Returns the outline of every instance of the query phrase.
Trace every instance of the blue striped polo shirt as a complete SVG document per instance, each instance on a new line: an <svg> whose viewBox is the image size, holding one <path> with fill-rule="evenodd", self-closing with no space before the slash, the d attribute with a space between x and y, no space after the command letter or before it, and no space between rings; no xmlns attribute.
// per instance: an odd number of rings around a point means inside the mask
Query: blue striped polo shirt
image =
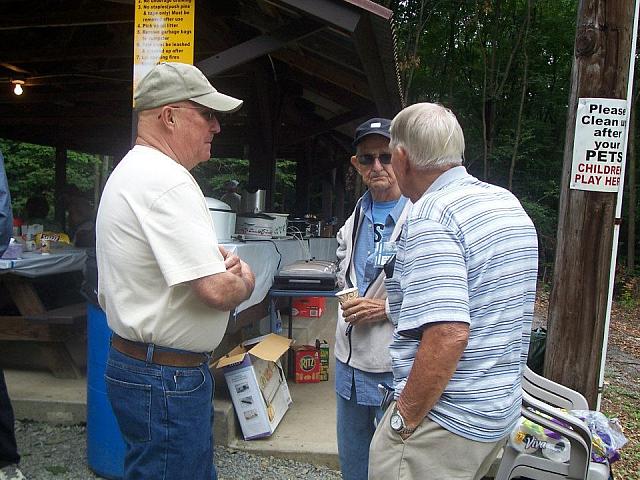
<svg viewBox="0 0 640 480"><path fill-rule="evenodd" d="M463 322L469 324L470 332L467 346L452 377L439 400L428 414L429 418L455 434L477 441L495 441L507 436L520 414L522 369L526 363L536 288L538 247L535 228L518 201L509 191L480 181L467 173L465 167L454 167L440 176L414 205L405 224L399 245L393 278L386 280L391 317L397 324L390 350L393 366L396 399L403 389L412 366L424 326L436 322Z"/></svg>

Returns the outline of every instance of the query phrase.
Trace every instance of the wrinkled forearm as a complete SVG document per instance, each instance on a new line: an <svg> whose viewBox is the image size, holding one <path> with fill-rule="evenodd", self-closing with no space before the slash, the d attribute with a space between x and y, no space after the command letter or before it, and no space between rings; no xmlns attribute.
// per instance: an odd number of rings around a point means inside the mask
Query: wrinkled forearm
<svg viewBox="0 0 640 480"><path fill-rule="evenodd" d="M438 323L427 327L423 333L421 342L416 353L413 365L405 386L398 400L398 408L409 428L419 425L441 396L454 373L458 363L466 347L468 338L468 325L463 323Z"/></svg>
<svg viewBox="0 0 640 480"><path fill-rule="evenodd" d="M223 311L229 311L233 309L242 302L250 297L255 285L255 280L252 273L249 271L240 276L230 272L223 272L191 281L192 287L199 298L210 307Z"/></svg>

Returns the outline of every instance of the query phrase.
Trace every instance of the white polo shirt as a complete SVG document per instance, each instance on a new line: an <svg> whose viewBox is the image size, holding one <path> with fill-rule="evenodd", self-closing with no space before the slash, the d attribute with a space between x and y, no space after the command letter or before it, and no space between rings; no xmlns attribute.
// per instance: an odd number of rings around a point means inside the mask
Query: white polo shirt
<svg viewBox="0 0 640 480"><path fill-rule="evenodd" d="M99 277L98 296L100 305L106 312L109 326L115 333L126 339L197 352L211 351L218 345L225 331L229 312L216 310L205 305L195 294L187 281L226 271L224 261L218 249L214 228L201 190L189 171L169 157L152 148L136 145L121 161L108 179L99 206L96 224L96 241Z"/></svg>

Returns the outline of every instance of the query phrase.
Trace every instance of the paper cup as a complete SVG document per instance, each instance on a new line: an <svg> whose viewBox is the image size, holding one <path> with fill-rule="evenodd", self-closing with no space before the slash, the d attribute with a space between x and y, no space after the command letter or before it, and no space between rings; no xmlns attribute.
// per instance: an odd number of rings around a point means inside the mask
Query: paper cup
<svg viewBox="0 0 640 480"><path fill-rule="evenodd" d="M352 287L354 288L348 288L336 293L335 295L338 299L341 305L342 305L347 301L351 299L358 298L359 296L359 292L357 287Z"/></svg>

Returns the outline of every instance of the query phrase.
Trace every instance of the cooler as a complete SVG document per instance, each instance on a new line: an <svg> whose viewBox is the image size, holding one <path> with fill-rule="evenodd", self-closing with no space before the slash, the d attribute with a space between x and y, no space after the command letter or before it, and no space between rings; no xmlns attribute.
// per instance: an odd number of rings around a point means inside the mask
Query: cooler
<svg viewBox="0 0 640 480"><path fill-rule="evenodd" d="M104 376L109 349L111 332L107 324L105 313L98 307L88 302L87 315L87 336L88 340L87 357L87 455L89 468L97 474L108 479L118 480L123 478L125 445L107 397Z"/></svg>

